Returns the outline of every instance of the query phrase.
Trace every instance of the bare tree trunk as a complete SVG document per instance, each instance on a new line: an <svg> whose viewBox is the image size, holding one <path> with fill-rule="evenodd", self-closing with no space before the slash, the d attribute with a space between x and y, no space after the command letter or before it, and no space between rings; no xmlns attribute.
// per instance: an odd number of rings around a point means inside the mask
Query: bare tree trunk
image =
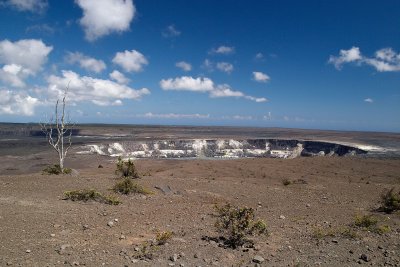
<svg viewBox="0 0 400 267"><path fill-rule="evenodd" d="M47 123L40 123L42 131L46 134L46 137L51 147L58 153L59 159L59 165L62 172L64 171L64 162L67 155L68 151L72 144L71 140L73 125L67 120L66 122L65 115L66 99L69 87L69 84L64 91L64 95L62 99L62 105L58 99L55 106L55 117L50 119ZM68 133L68 144L65 148L64 143L64 136ZM59 114L59 106L61 105L61 114ZM53 133L54 129L58 132Z"/></svg>

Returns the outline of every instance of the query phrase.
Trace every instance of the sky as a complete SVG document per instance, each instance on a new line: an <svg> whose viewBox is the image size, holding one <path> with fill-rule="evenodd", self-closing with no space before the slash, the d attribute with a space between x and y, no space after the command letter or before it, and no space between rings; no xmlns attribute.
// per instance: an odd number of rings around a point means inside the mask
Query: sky
<svg viewBox="0 0 400 267"><path fill-rule="evenodd" d="M67 112L74 123L100 123L280 127L317 129L400 132L400 0L327 1L209 0L134 0L0 0L0 122L36 122L48 120L52 115L56 101L68 87Z"/></svg>

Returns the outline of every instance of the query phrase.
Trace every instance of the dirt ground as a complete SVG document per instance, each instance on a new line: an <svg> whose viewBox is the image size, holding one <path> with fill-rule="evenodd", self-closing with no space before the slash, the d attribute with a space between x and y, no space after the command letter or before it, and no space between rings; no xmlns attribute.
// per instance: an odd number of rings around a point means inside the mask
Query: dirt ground
<svg viewBox="0 0 400 267"><path fill-rule="evenodd" d="M136 181L155 193L151 195L117 195L123 203L116 206L93 202L74 202L63 199L63 191L92 188L107 195L118 179L115 173L115 163L109 158L96 155L77 155L72 153L66 165L75 170L72 175L42 175L40 170L51 161L46 153L23 156L4 156L0 158L0 266L356 266L360 265L381 266L400 266L400 213L387 214L375 211L379 207L380 193L393 187L400 189L400 159L374 159L351 157L324 157L285 159L266 158L229 160L139 160L135 163L142 177ZM254 236L255 246L251 248L241 247L236 249L226 248L221 243L209 239L220 235L215 228L215 205L224 203L255 208L257 218L263 219L267 224L269 235ZM380 234L353 226L356 215L373 215L379 220L378 226L386 225L390 227L390 232ZM155 240L157 232L172 231L174 236L164 245L154 246L143 253L144 245ZM284 186L283 179L288 179L294 183ZM97 168L100 163L105 168Z"/></svg>

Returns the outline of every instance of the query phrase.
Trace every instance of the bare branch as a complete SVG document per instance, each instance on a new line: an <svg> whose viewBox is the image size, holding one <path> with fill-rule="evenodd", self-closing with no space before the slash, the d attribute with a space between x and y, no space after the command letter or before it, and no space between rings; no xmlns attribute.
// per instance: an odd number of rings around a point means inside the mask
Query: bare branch
<svg viewBox="0 0 400 267"><path fill-rule="evenodd" d="M66 122L65 117L66 102L70 81L64 91L62 99L60 104L60 99L57 99L55 106L54 116L49 119L47 123L40 123L41 130L45 133L49 145L55 149L59 157L59 163L61 170L64 170L64 161L66 157L67 153L69 149L72 145L72 132L74 125L69 122L69 114ZM68 145L64 148L64 136L69 132L68 137Z"/></svg>

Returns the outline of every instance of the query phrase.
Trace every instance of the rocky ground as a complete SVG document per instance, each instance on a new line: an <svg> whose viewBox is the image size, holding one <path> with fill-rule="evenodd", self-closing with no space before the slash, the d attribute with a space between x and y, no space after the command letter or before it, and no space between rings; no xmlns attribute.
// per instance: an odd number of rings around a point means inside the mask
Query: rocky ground
<svg viewBox="0 0 400 267"><path fill-rule="evenodd" d="M122 204L116 206L93 202L81 203L63 199L63 191L90 188L109 195L117 179L115 172L115 164L110 158L93 155L76 155L73 151L66 165L74 169L72 175L42 175L41 169L50 162L49 152L22 156L1 156L0 164L0 266L356 266L360 265L381 266L400 266L400 213L385 214L374 210L379 207L380 196L383 191L395 187L400 190L400 159L371 159L352 157L322 157L289 159L187 160L140 160L135 162L142 178L136 182L155 192L151 195L118 195ZM257 218L263 219L267 224L269 235L254 236L254 247L226 248L216 239L219 235L215 228L215 205L224 203L255 208ZM390 226L390 231L379 234L374 231L353 226L356 216L371 215L377 217L379 227ZM166 244L144 247L156 239L157 233L170 230L173 234ZM286 185L282 182L286 179L292 183Z"/></svg>

